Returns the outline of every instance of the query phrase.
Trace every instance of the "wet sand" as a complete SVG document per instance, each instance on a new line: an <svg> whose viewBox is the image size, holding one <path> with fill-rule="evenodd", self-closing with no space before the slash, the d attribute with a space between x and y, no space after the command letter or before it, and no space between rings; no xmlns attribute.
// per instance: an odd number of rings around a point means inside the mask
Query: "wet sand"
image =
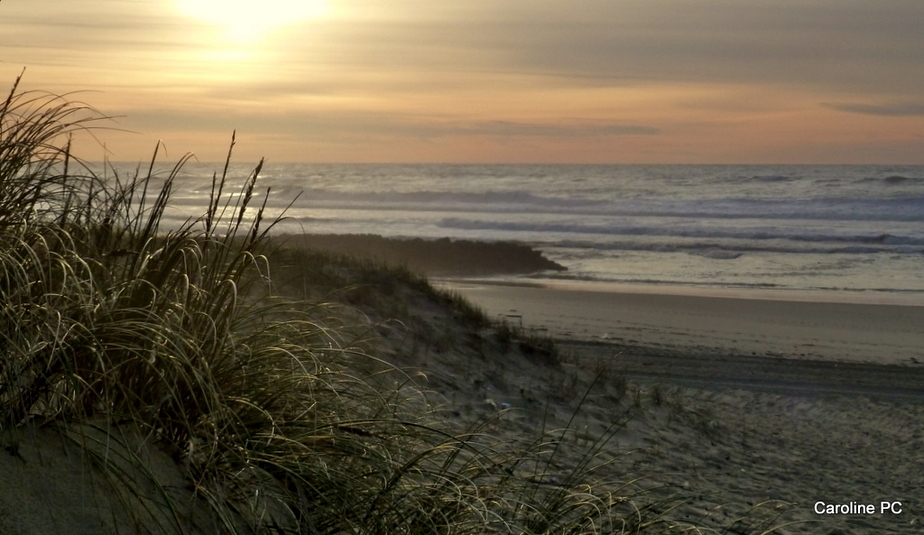
<svg viewBox="0 0 924 535"><path fill-rule="evenodd" d="M542 330L563 341L605 342L649 352L717 356L794 358L835 362L862 362L895 365L924 366L924 306L822 302L608 291L469 283L457 281L443 281L450 287L485 309L493 317L500 317L532 329Z"/></svg>

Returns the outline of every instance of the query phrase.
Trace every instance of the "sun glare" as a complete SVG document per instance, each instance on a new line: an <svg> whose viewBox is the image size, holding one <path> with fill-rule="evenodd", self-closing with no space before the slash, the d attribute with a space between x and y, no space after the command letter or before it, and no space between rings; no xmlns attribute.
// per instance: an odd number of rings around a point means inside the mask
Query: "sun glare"
<svg viewBox="0 0 924 535"><path fill-rule="evenodd" d="M179 10L186 15L223 28L229 37L238 40L253 40L276 28L323 16L327 11L327 0L176 0Z"/></svg>

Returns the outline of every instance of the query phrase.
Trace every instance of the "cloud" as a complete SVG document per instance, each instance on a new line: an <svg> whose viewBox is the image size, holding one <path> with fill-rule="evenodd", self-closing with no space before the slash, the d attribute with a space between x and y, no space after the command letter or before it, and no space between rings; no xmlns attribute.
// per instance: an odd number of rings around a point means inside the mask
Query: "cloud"
<svg viewBox="0 0 924 535"><path fill-rule="evenodd" d="M620 124L589 124L567 125L548 123L525 123L505 121L488 121L469 126L452 126L443 135L508 136L563 138L618 136L656 135L660 133L658 129L649 126Z"/></svg>
<svg viewBox="0 0 924 535"><path fill-rule="evenodd" d="M366 0L342 0L335 3L337 16L309 29L294 27L277 32L285 58L266 56L282 70L301 70L306 65L361 73L431 73L433 79L444 73L501 74L553 77L577 85L614 85L676 82L766 84L834 91L860 91L893 97L916 94L924 84L924 69L920 60L924 37L918 21L924 20L924 2L917 0L810 2L768 2L761 0L585 0L573 4L552 0L473 0L463 3L437 3L420 0L396 0L385 7ZM95 62L130 53L135 64L119 61L114 70L205 69L199 64L190 66L174 52L201 46L203 29L148 2L141 13L134 11L139 3L92 0L48 0L58 7L39 13L22 3L6 8L6 24L0 19L0 48L22 46L23 41L48 47L47 57L34 60L55 63L53 47L64 48L72 57ZM16 26L30 30L4 40Z"/></svg>
<svg viewBox="0 0 924 535"><path fill-rule="evenodd" d="M390 135L403 142L490 147L506 137L524 145L582 147L620 145L636 150L669 150L668 143L700 146L704 124L709 125L712 145L731 145L757 131L763 144L772 144L767 125L786 140L795 111L812 105L847 113L899 118L924 116L919 88L924 87L923 33L924 1L918 0L789 0L774 2L763 0L476 0L443 3L430 0L330 0L332 16L278 28L261 41L244 45L229 42L219 30L181 16L165 2L129 0L44 0L40 2L3 2L0 30L0 70L12 78L28 65L26 83L60 93L84 89L95 90L87 99L106 113L127 116L119 122L129 130L158 133L189 131L204 139L214 134L223 140L231 129L281 135L293 140L386 141ZM819 113L812 117L814 132L837 133L816 143L841 143L842 128L820 123L849 120L849 116Z"/></svg>
<svg viewBox="0 0 924 535"><path fill-rule="evenodd" d="M924 103L904 102L902 103L876 104L842 103L822 103L823 107L843 112L877 116L898 117L913 117L924 116Z"/></svg>
<svg viewBox="0 0 924 535"><path fill-rule="evenodd" d="M687 81L714 83L756 83L829 90L857 90L877 92L916 92L924 83L919 51L924 50L924 34L916 21L924 20L924 2L891 2L870 10L869 3L839 2L825 6L816 2L776 3L745 1L668 2L652 0L647 8L604 10L593 24L551 22L505 28L516 45L516 65L541 71L606 77L618 82Z"/></svg>
<svg viewBox="0 0 924 535"><path fill-rule="evenodd" d="M651 136L660 134L660 130L651 126L613 122L585 122L573 121L569 123L497 121L467 121L438 116L422 117L410 117L402 114L325 110L302 111L283 114L250 113L241 111L222 114L191 110L184 113L166 111L152 112L137 111L124 113L125 119L122 126L131 129L133 123L142 124L149 129L166 129L179 126L193 130L224 132L245 128L251 132L280 133L306 138L343 137L358 139L370 139L382 136L427 139L450 137L521 137L557 139L600 138L619 136Z"/></svg>

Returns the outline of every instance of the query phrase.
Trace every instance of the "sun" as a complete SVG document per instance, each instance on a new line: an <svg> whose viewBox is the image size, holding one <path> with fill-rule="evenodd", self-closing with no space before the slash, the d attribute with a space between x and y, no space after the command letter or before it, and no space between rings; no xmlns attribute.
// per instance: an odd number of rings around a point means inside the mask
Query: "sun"
<svg viewBox="0 0 924 535"><path fill-rule="evenodd" d="M318 18L327 13L327 0L176 0L177 7L185 15L223 28L229 37L241 41L251 41L276 28Z"/></svg>

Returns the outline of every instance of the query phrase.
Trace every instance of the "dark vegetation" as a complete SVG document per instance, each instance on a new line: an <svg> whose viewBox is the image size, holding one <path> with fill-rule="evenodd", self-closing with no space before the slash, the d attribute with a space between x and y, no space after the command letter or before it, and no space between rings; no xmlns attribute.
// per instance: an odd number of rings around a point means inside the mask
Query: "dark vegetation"
<svg viewBox="0 0 924 535"><path fill-rule="evenodd" d="M329 235L308 234L293 236L282 236L279 240L291 246L347 255L361 254L390 264L407 266L411 270L437 276L476 276L506 274L525 274L543 271L565 271L565 267L546 258L539 252L523 244L507 242L483 242L443 238L434 240L386 238L376 235Z"/></svg>

